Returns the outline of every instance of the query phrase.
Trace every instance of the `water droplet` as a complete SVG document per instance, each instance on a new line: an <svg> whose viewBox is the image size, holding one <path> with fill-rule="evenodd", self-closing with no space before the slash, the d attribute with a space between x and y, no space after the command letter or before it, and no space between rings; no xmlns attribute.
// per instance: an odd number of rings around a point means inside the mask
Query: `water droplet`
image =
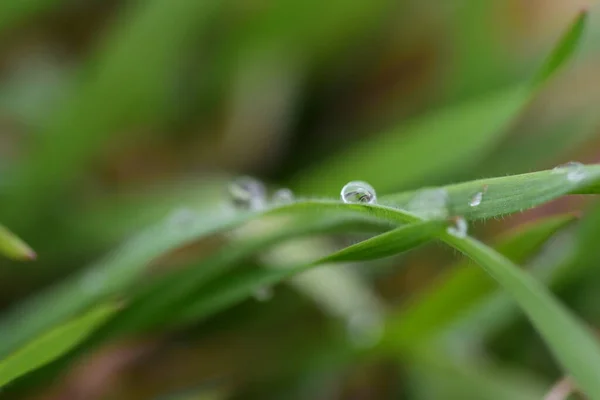
<svg viewBox="0 0 600 400"><path fill-rule="evenodd" d="M448 192L444 189L437 188L433 189L424 189L417 191L413 197L407 205L407 210L423 218L430 219L443 219L447 218L449 214L448 205Z"/></svg>
<svg viewBox="0 0 600 400"><path fill-rule="evenodd" d="M188 230L192 228L197 220L198 216L194 211L188 208L178 208L170 213L167 219L167 223L170 228L177 231Z"/></svg>
<svg viewBox="0 0 600 400"><path fill-rule="evenodd" d="M461 238L466 238L468 231L468 225L466 220L462 217L456 217L452 219L452 225L447 228L447 233L456 237Z"/></svg>
<svg viewBox="0 0 600 400"><path fill-rule="evenodd" d="M585 179L587 175L585 169L585 165L579 162L572 161L565 164L557 166L552 170L551 174L566 174L567 178L570 182L576 183L581 181Z"/></svg>
<svg viewBox="0 0 600 400"><path fill-rule="evenodd" d="M346 328L349 340L355 347L364 349L373 347L380 341L383 336L384 330L384 324L381 316L377 313L369 312L356 312L348 319Z"/></svg>
<svg viewBox="0 0 600 400"><path fill-rule="evenodd" d="M480 205L483 199L483 197L486 191L487 191L488 185L484 185L482 189L482 191L475 193L472 197L469 202L469 206L474 207L476 207Z"/></svg>
<svg viewBox="0 0 600 400"><path fill-rule="evenodd" d="M372 204L376 203L376 193L373 187L369 184L365 182L361 181L351 181L345 185L342 189L341 194L341 198L344 203L363 203Z"/></svg>
<svg viewBox="0 0 600 400"><path fill-rule="evenodd" d="M263 286L265 287L260 287L254 291L253 296L257 301L261 302L265 302L270 300L273 296L273 290L272 288L268 286Z"/></svg>
<svg viewBox="0 0 600 400"><path fill-rule="evenodd" d="M233 206L238 209L245 210L259 210L264 208L266 204L266 189L262 182L250 177L240 177L231 182L228 187L228 193Z"/></svg>
<svg viewBox="0 0 600 400"><path fill-rule="evenodd" d="M277 190L273 195L272 199L273 203L278 204L289 204L294 202L294 195L293 193L290 189L284 188Z"/></svg>

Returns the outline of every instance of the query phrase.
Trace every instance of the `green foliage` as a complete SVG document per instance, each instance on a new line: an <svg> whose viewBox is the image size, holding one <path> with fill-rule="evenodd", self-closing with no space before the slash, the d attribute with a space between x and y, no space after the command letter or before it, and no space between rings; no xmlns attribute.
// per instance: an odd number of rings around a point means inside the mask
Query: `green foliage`
<svg viewBox="0 0 600 400"><path fill-rule="evenodd" d="M248 6L243 13L228 2L152 1L134 2L119 12L103 41L73 79L66 96L38 129L30 154L9 165L11 184L0 189L2 220L42 245L49 265L62 263L61 250L79 263L96 258L94 251L132 236L103 257L16 304L0 318L0 388L20 394L64 372L85 353L117 339L181 332L192 335L221 317L238 328L241 336L256 334L237 315L260 289L270 288L319 268L335 268L338 263L357 275L356 285L374 306L367 310L349 310L384 331L369 350L345 343L335 334L336 346L323 351L330 332L323 329L302 343L308 348L319 348L319 357L344 361L400 354L415 375L407 380L439 383L441 393L424 392L415 396L450 396L465 398L484 391L490 399L536 399L542 392L536 379L518 379L490 365L480 366L473 359L456 362L441 337L470 310L482 304L498 287L518 305L546 344L562 373L573 378L590 399L600 399L600 346L584 319L594 322L578 308L569 306L521 266L537 255L555 234L575 221L574 215L562 215L537 219L496 240L495 250L466 232L455 232L457 222L469 224L522 212L569 195L600 195L600 165L568 165L557 169L451 183L461 176L472 177L486 171L525 170L587 142L594 128L575 117L551 135L553 142L538 148L536 138L511 138L506 135L557 71L570 60L583 37L588 11L580 11L534 78L494 88L398 124L323 161L306 166L296 178L286 173L294 188L309 196L335 195L345 181L363 179L378 189L377 203L348 203L332 198L300 198L283 204L264 200L261 208L241 211L223 208L220 177L197 188L172 186L164 192L125 198L107 196L90 208L73 210L65 192L97 158L100 150L129 141L115 139L120 131L163 123L173 116L166 104L174 100L174 73L211 40L227 42L214 51L215 70L193 71L195 80L226 86L227 75L246 69L257 52L295 63L300 81L312 73L327 75L327 60L345 56L346 42L376 25L392 3L335 1L314 14L321 2L281 1L271 7ZM410 264L404 253L438 241L470 258L440 275L433 285L396 310L369 285L379 266ZM597 258L593 247L598 233L598 208L583 217L574 252L559 280L571 284L590 272ZM16 26L29 14L53 7L60 2L8 1L0 5L0 34ZM14 260L34 259L36 255L29 246L0 224L0 253ZM248 317L254 323L289 320L299 302L295 297L289 303L271 305ZM349 298L358 294L341 280L324 282L314 291ZM361 241L339 246L329 238L358 234ZM56 237L37 227L38 220L56 227ZM163 218L164 213L185 202L193 205ZM262 113L251 107L240 112L250 119ZM207 154L217 147L208 138L201 146ZM348 316L325 317L327 328ZM583 131L572 137L565 135L574 124ZM5 276L19 277L21 272L6 268ZM352 338L355 320L344 321ZM169 266L155 274L150 267L163 264ZM236 21L229 31L218 21ZM462 60L472 70L477 59ZM253 120L262 130L272 124ZM303 371L289 368L299 381ZM238 93L234 89L231 101L236 108ZM261 91L240 94L253 99ZM465 43L478 42L477 38L462 38ZM496 160L485 163L496 149ZM281 332L281 340L295 332ZM301 358L312 359L300 349ZM478 15L482 8L466 13Z"/></svg>
<svg viewBox="0 0 600 400"><path fill-rule="evenodd" d="M7 257L17 260L30 260L35 259L36 255L35 253L28 245L2 225L0 225L0 252Z"/></svg>

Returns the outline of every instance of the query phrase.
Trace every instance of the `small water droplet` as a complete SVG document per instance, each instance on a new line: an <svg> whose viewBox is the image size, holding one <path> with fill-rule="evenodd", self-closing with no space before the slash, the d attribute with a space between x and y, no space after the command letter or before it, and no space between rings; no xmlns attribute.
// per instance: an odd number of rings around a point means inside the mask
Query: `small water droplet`
<svg viewBox="0 0 600 400"><path fill-rule="evenodd" d="M231 182L228 187L228 195L234 207L243 210L259 210L264 208L266 204L266 190L263 183L251 177L240 177Z"/></svg>
<svg viewBox="0 0 600 400"><path fill-rule="evenodd" d="M407 205L407 210L423 218L430 219L443 219L447 218L449 214L448 205L448 192L444 189L437 188L433 189L424 189L417 191L410 201Z"/></svg>
<svg viewBox="0 0 600 400"><path fill-rule="evenodd" d="M257 301L261 302L265 302L270 300L273 296L273 289L269 286L263 286L265 287L260 287L254 291L253 296Z"/></svg>
<svg viewBox="0 0 600 400"><path fill-rule="evenodd" d="M194 226L198 216L194 211L188 208L178 208L170 213L167 218L167 222L168 226L174 230L179 231L191 229Z"/></svg>
<svg viewBox="0 0 600 400"><path fill-rule="evenodd" d="M369 184L363 181L351 181L345 185L342 189L341 194L341 198L344 203L363 203L372 204L376 203L376 193L373 187Z"/></svg>
<svg viewBox="0 0 600 400"><path fill-rule="evenodd" d="M570 182L576 183L581 181L585 179L587 175L585 169L585 165L579 162L572 161L565 164L557 166L552 170L551 174L566 174L567 178Z"/></svg>
<svg viewBox="0 0 600 400"><path fill-rule="evenodd" d="M466 220L462 217L456 217L452 219L452 225L447 228L447 233L456 237L461 238L466 238L468 231L468 225Z"/></svg>
<svg viewBox="0 0 600 400"><path fill-rule="evenodd" d="M282 189L277 190L273 195L272 199L273 203L278 204L289 204L294 202L294 194L291 190L286 188L282 188Z"/></svg>
<svg viewBox="0 0 600 400"><path fill-rule="evenodd" d="M356 312L348 319L346 327L348 338L353 345L358 348L365 349L370 348L378 344L383 336L384 330L384 325L381 317L378 313L368 312Z"/></svg>
<svg viewBox="0 0 600 400"><path fill-rule="evenodd" d="M470 200L469 202L469 206L474 207L476 207L480 205L483 199L483 197L486 191L487 191L488 185L484 185L481 191L474 194Z"/></svg>

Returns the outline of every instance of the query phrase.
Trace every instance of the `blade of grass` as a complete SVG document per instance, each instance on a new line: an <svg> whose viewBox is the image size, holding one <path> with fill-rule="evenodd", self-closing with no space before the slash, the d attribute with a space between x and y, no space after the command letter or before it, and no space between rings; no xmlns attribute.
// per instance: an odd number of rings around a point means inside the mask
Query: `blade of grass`
<svg viewBox="0 0 600 400"><path fill-rule="evenodd" d="M353 261L364 261L382 258L395 255L405 246L408 248L413 248L431 240L435 233L439 233L445 228L446 224L440 221L427 221L403 226L388 232L345 248L317 261L318 264L334 262Z"/></svg>
<svg viewBox="0 0 600 400"><path fill-rule="evenodd" d="M554 298L547 288L542 285L507 259L475 239L469 238L461 239L449 236L445 240L455 248L459 250L476 262L498 282L515 300L526 314L548 345L555 358L576 381L585 393L593 399L600 399L600 382L597 378L596 371L600 370L600 348L591 331Z"/></svg>
<svg viewBox="0 0 600 400"><path fill-rule="evenodd" d="M14 379L46 364L57 358L67 351L75 346L86 338L94 329L108 318L117 308L116 303L105 303L94 308L80 317L74 319L46 333L22 348L17 352L6 358L0 361L0 388Z"/></svg>
<svg viewBox="0 0 600 400"><path fill-rule="evenodd" d="M588 11L584 8L577 16L565 33L563 33L558 43L554 48L545 63L532 81L534 86L539 86L549 79L558 69L564 65L566 60L570 59L577 48L582 39L586 23L588 19Z"/></svg>
<svg viewBox="0 0 600 400"><path fill-rule="evenodd" d="M299 177L293 186L302 190L309 190L316 194L332 195L331 187L343 184L351 180L364 180L383 190L391 190L425 181L433 176L446 175L483 160L523 109L536 94L538 87L567 62L580 41L587 15L583 11L563 34L551 57L536 75L536 85L518 85L482 98L476 98L459 105L431 113L406 125L363 142L312 168ZM391 175L384 171L395 171Z"/></svg>
<svg viewBox="0 0 600 400"><path fill-rule="evenodd" d="M388 317L385 335L381 345L384 349L388 346L395 349L402 350L441 332L448 327L469 309L480 303L485 298L496 290L497 284L481 269L475 268L470 262L463 262L444 274L425 290L410 301L407 306ZM574 217L569 215L548 218L518 228L516 232L512 232L500 239L497 245L496 250L515 263L523 263L537 251L555 233L573 221Z"/></svg>
<svg viewBox="0 0 600 400"><path fill-rule="evenodd" d="M22 240L4 226L0 225L0 254L2 254L9 258L19 261L28 261L36 259L36 253Z"/></svg>
<svg viewBox="0 0 600 400"><path fill-rule="evenodd" d="M441 187L447 194L447 207L451 215L459 215L469 220L491 218L525 210L567 194L599 193L598 180L600 176L600 165L590 165L580 169L582 175L570 181L568 173L574 170L554 171L549 170L505 177L478 180ZM412 191L381 197L380 203L396 207L410 210L410 202L418 192ZM474 195L484 191L481 203L477 206L471 206L470 202Z"/></svg>
<svg viewBox="0 0 600 400"><path fill-rule="evenodd" d="M119 313L97 336L101 337L143 330L157 325L172 315L174 309L179 309L186 306L189 298L202 289L207 282L227 272L253 254L261 250L267 250L273 245L283 243L287 240L304 236L311 236L335 231L352 232L351 226L343 220L325 219L320 218L316 221L286 221L286 228L279 225L272 231L241 240L234 241L205 259L198 264L176 272L152 285L140 295L135 298L131 306ZM435 223L430 222L414 226L407 226L407 235L411 234L418 235L424 240L427 233L432 237L430 226ZM380 232L390 227L381 225L374 227ZM365 228L364 223L358 227ZM407 246L414 244L410 242Z"/></svg>
<svg viewBox="0 0 600 400"><path fill-rule="evenodd" d="M243 271L217 279L195 293L190 293L186 299L180 303L179 312L171 314L170 318L175 325L184 324L203 319L224 308L243 300L252 294L259 287L271 286L283 279L325 264L335 262L368 260L377 257L390 256L392 245L396 254L407 251L435 237L440 231L440 224L436 221L428 221L404 226L387 233L377 236L376 242L369 240L347 248L308 264L286 269L267 269ZM383 243L384 239L389 243ZM379 244L382 250L378 250Z"/></svg>

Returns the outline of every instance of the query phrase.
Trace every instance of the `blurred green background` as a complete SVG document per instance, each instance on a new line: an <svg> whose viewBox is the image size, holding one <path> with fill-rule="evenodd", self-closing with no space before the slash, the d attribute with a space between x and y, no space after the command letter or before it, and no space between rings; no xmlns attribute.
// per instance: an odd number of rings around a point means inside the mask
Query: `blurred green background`
<svg viewBox="0 0 600 400"><path fill-rule="evenodd" d="M544 169L573 159L584 162L599 162L600 38L599 7L591 1L534 0L523 1L311 0L1 0L0 5L0 221L35 248L38 260L27 264L0 260L0 307L5 310L89 264L136 232L184 207L208 219L227 202L226 183L240 174L256 176L271 188L290 187L298 197L335 197L348 180L365 179L381 194L428 186ZM513 305L494 295L463 315L419 356L404 356L388 347L364 354L381 336L383 321L403 317L397 312L446 272L458 256L438 246L428 246L404 256L369 264L321 270L185 329L167 330L110 344L90 354L52 384L30 396L37 399L513 399L536 398L561 377L538 336ZM590 9L589 27L574 60L507 123L492 125L493 134L461 135L488 122L514 87L530 79L562 33L584 6ZM600 275L582 274L560 287L559 296L593 325L600 323ZM488 221L471 227L477 236L490 240L514 226L543 216L586 209L583 200L574 196L500 221ZM156 261L148 270L149 277L202 257L228 238L219 237ZM571 250L575 229L556 237L532 264L553 264ZM361 237L314 238L308 245L313 252L326 252ZM282 248L247 262L258 265L288 261L299 248Z"/></svg>

